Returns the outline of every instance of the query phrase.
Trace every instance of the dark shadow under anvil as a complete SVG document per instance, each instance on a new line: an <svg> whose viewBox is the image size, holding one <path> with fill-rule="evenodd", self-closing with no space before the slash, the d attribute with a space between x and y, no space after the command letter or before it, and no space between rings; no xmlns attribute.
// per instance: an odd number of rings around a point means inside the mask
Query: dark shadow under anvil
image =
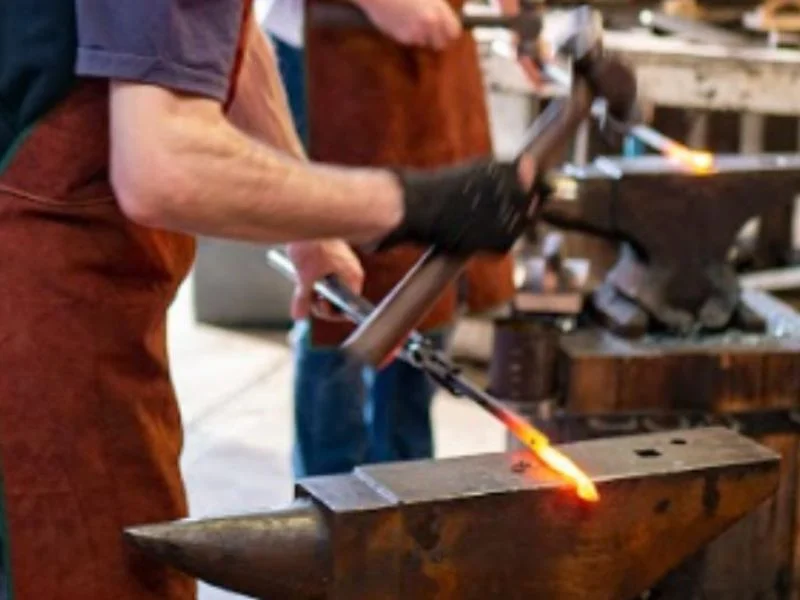
<svg viewBox="0 0 800 600"><path fill-rule="evenodd" d="M623 245L620 259L608 274L604 283L594 294L594 307L606 326L618 334L635 337L658 328L685 334L695 331L718 331L733 327L749 330L763 330L763 323L740 302L740 287L728 256L739 232L747 222L772 208L791 204L800 187L800 155L717 155L711 172L695 172L664 157L600 158L585 168L567 166L554 178L555 198L545 208L544 219L555 226L582 231L617 240Z"/></svg>

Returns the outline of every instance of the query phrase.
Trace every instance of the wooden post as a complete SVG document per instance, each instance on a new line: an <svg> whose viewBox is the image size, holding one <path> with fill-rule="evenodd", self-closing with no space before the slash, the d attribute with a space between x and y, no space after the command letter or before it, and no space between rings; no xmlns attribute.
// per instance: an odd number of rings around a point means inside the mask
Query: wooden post
<svg viewBox="0 0 800 600"><path fill-rule="evenodd" d="M706 148L708 143L709 115L706 111L697 111L690 115L690 124L687 136L687 145L693 148Z"/></svg>
<svg viewBox="0 0 800 600"><path fill-rule="evenodd" d="M740 118L740 146L739 151L744 154L758 153L762 151L763 146L764 124L764 116L757 114L744 112Z"/></svg>

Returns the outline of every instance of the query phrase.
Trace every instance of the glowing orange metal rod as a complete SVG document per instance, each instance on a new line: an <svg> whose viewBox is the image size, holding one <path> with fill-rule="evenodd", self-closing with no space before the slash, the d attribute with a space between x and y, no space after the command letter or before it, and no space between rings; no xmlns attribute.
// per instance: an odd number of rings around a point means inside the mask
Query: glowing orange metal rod
<svg viewBox="0 0 800 600"><path fill-rule="evenodd" d="M519 415L507 408L498 400L460 375L459 369L440 353L430 348L421 334L415 331L399 356L406 362L423 370L433 379L453 394L470 399L501 421L542 463L575 486L578 496L586 501L595 502L600 498L592 480L566 456L550 445L549 439ZM330 276L315 283L315 290L355 323L362 323L374 308L367 300L355 294L334 277ZM270 249L266 254L270 264L289 279L296 282L297 276L294 266L282 252Z"/></svg>
<svg viewBox="0 0 800 600"><path fill-rule="evenodd" d="M641 125L637 125L631 128L630 134L634 136L647 145L660 152L665 156L674 160L700 174L712 172L714 165L714 155L708 152L694 150L677 142L655 130Z"/></svg>
<svg viewBox="0 0 800 600"><path fill-rule="evenodd" d="M589 502L598 502L599 494L592 480L569 458L551 445L549 439L520 415L503 406L496 400L485 394L483 398L475 401L505 424L518 440L522 443L546 466L574 485L577 495L582 499Z"/></svg>

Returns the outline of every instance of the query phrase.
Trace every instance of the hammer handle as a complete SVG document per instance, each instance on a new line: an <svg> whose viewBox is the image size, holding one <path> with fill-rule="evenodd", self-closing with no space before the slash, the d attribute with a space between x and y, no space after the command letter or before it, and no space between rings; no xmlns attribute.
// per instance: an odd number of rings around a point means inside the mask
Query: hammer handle
<svg viewBox="0 0 800 600"><path fill-rule="evenodd" d="M368 364L382 367L405 342L408 336L433 307L435 303L444 291L447 283L457 278L468 262L470 257L447 255L432 247L416 264L380 304L344 343L343 347L346 353Z"/></svg>
<svg viewBox="0 0 800 600"><path fill-rule="evenodd" d="M375 366L383 365L396 349L402 346L409 334L431 309L448 284L457 278L468 262L469 257L448 255L435 248L431 248L383 300L369 318L354 331L344 344L345 351L355 358ZM581 123L589 116L594 96L586 82L579 78L574 83L570 98L553 101L530 129L536 134L528 136L518 155L528 154L533 158L538 174L543 175L560 162L563 150Z"/></svg>
<svg viewBox="0 0 800 600"><path fill-rule="evenodd" d="M319 3L310 6L307 17L309 25L314 28L339 29L376 29L376 27L365 12L356 6L349 4ZM462 14L461 19L462 26L466 29L481 28L496 28L515 29L520 25L521 18L515 15L468 15Z"/></svg>

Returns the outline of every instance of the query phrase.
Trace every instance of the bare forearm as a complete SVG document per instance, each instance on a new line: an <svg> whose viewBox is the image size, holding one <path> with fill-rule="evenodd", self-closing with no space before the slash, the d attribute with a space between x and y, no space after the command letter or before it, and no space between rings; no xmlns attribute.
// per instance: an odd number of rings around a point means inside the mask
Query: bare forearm
<svg viewBox="0 0 800 600"><path fill-rule="evenodd" d="M403 210L401 187L392 175L383 171L342 169L312 165L262 144L236 129L222 117L212 102L193 99L193 109L164 90L129 84L116 84L112 93L112 158L113 178L123 208L132 218L153 226L198 234L270 243L312 238L343 237L357 243L380 239L401 221ZM164 104L170 117L152 121L146 107Z"/></svg>

